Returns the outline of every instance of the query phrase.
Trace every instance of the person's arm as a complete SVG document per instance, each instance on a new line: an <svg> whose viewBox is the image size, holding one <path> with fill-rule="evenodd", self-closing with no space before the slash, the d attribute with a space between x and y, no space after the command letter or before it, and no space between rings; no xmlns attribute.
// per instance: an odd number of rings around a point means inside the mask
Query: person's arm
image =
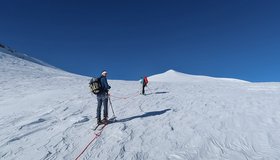
<svg viewBox="0 0 280 160"><path fill-rule="evenodd" d="M101 78L101 82L102 86L106 92L112 87L110 86L109 86L106 78Z"/></svg>

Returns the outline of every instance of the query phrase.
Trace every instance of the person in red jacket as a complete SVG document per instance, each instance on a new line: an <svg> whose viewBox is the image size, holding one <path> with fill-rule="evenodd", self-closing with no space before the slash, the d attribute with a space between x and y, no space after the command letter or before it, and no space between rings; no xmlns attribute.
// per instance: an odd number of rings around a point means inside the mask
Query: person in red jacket
<svg viewBox="0 0 280 160"><path fill-rule="evenodd" d="M148 83L148 79L145 75L145 77L140 80L140 81L142 85L142 93L144 96L145 92L145 87L146 87Z"/></svg>

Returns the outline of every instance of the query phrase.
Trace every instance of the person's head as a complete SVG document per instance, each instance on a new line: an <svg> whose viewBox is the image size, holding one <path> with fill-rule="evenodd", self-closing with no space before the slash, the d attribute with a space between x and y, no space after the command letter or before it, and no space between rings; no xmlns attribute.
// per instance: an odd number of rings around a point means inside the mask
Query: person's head
<svg viewBox="0 0 280 160"><path fill-rule="evenodd" d="M104 75L106 78L107 74L107 71L105 70L101 73L103 77Z"/></svg>

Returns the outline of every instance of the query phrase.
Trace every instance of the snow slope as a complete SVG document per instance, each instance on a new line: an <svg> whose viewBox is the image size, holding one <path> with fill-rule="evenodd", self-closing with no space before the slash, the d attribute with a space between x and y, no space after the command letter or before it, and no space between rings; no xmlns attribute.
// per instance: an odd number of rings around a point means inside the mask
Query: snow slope
<svg viewBox="0 0 280 160"><path fill-rule="evenodd" d="M7 46L0 43L0 52L12 55L16 57L30 61L41 65L53 68L55 68L55 67L44 62L35 58L29 56L23 53L18 52L15 50Z"/></svg>
<svg viewBox="0 0 280 160"><path fill-rule="evenodd" d="M150 77L146 96L140 95L140 85L138 81L108 80L111 87L111 99L118 121L105 127L100 137L93 142L82 155L79 159L91 159L109 160L113 159L138 160L214 160L218 159L241 160L251 159L258 160L275 160L280 159L280 83L252 83L239 80L192 76L174 71L169 71L164 73ZM96 110L96 98L89 93L88 82L90 78L72 74L37 64L0 52L0 144L0 160L26 160L75 159L95 136L92 128L96 122L95 118Z"/></svg>

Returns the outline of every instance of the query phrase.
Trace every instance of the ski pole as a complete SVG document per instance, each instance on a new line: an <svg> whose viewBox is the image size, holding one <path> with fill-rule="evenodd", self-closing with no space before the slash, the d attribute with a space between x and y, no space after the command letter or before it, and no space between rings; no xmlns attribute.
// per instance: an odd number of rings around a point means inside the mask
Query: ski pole
<svg viewBox="0 0 280 160"><path fill-rule="evenodd" d="M152 93L153 93L153 89L152 89L147 85L148 90Z"/></svg>
<svg viewBox="0 0 280 160"><path fill-rule="evenodd" d="M111 96L108 97L111 108L113 113L113 117L116 117L113 109L112 104L110 97Z"/></svg>

